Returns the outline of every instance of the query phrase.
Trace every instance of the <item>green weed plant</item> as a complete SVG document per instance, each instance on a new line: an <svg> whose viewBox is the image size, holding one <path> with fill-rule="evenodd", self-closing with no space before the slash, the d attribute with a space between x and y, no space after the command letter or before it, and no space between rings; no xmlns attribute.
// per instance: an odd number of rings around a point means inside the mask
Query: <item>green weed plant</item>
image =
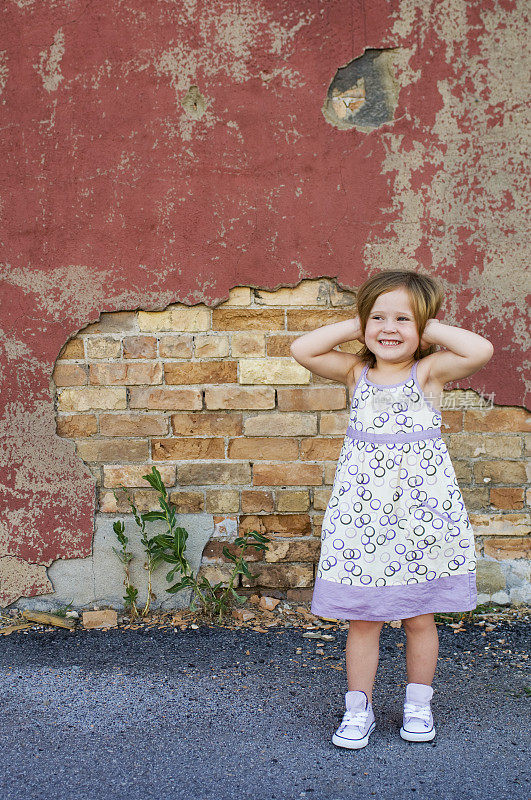
<svg viewBox="0 0 531 800"><path fill-rule="evenodd" d="M144 565L148 575L147 599L143 609L139 610L136 603L138 591L131 583L129 565L134 556L127 550L128 540L123 522L117 521L112 525L122 549L112 548L124 565L125 573L124 584L126 588L124 603L134 617L146 617L152 599L157 599L152 590L152 576L155 569L163 562L172 566L166 575L166 581L174 584L166 589L167 593L174 594L184 589L192 588L190 610L197 610L211 618L216 616L220 622L232 607L234 602L244 604L247 598L237 593L235 583L241 574L252 580L252 575L244 558L245 551L250 548L260 551L267 550L268 538L255 531L248 531L233 541L239 554L235 555L224 545L223 554L234 564L227 587L220 581L212 586L205 575L198 581L185 555L188 531L177 524L175 508L170 505L166 489L159 471L153 465L151 473L142 476L157 491L161 510L140 514L126 488L120 485L127 497L136 523L141 530L141 540L147 559ZM149 537L144 526L147 521L164 520L168 532Z"/></svg>

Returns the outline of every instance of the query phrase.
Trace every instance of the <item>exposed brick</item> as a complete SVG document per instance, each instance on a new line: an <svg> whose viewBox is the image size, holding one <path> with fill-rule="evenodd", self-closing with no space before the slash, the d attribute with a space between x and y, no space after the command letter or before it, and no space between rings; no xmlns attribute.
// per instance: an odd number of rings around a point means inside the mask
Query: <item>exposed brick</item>
<svg viewBox="0 0 531 800"><path fill-rule="evenodd" d="M299 450L298 440L294 438L289 438L247 437L243 437L229 440L228 457L235 459L263 459L292 460L297 458Z"/></svg>
<svg viewBox="0 0 531 800"><path fill-rule="evenodd" d="M85 355L84 350L84 343L82 338L75 337L67 342L63 347L56 361L70 359L84 359Z"/></svg>
<svg viewBox="0 0 531 800"><path fill-rule="evenodd" d="M273 493L271 492L256 490L242 490L241 495L241 504L242 512L246 513L253 512L269 512L274 510L274 504Z"/></svg>
<svg viewBox="0 0 531 800"><path fill-rule="evenodd" d="M129 408L134 409L169 410L184 409L202 409L202 394L200 389L192 388L175 389L171 388L131 388L130 393Z"/></svg>
<svg viewBox="0 0 531 800"><path fill-rule="evenodd" d="M310 504L309 490L284 490L279 490L275 492L276 510L280 512L297 512L309 510Z"/></svg>
<svg viewBox="0 0 531 800"><path fill-rule="evenodd" d="M313 565L309 564L284 564L281 566L263 563L253 564L252 575L251 581L244 574L242 577L242 586L254 586L291 588L298 587L307 587L312 585L314 580L313 573Z"/></svg>
<svg viewBox="0 0 531 800"><path fill-rule="evenodd" d="M527 479L525 466L525 462L503 460L495 461L489 461L485 460L476 462L473 465L475 481L480 484L484 482L484 478L489 478L493 483L508 484L519 484L526 483Z"/></svg>
<svg viewBox="0 0 531 800"><path fill-rule="evenodd" d="M274 408L275 404L275 389L268 387L254 388L249 388L226 386L228 387L219 386L221 387L211 387L205 389L205 404L207 409L267 409Z"/></svg>
<svg viewBox="0 0 531 800"><path fill-rule="evenodd" d="M179 304L171 305L171 330L178 331L207 331L210 327L211 310L203 304L199 304L192 306L186 306Z"/></svg>
<svg viewBox="0 0 531 800"><path fill-rule="evenodd" d="M168 431L168 418L160 414L143 414L128 413L124 414L100 414L100 433L104 436L138 436L165 435Z"/></svg>
<svg viewBox="0 0 531 800"><path fill-rule="evenodd" d="M284 310L280 309L242 309L218 308L212 310L212 330L263 330L267 331L284 329Z"/></svg>
<svg viewBox="0 0 531 800"><path fill-rule="evenodd" d="M469 409L465 411L464 429L468 431L485 431L500 432L505 431L518 432L520 431L525 432L529 431L529 420L530 416L529 412L522 408L516 407L495 407L490 409Z"/></svg>
<svg viewBox="0 0 531 800"><path fill-rule="evenodd" d="M344 412L328 413L321 414L320 419L319 432L324 435L334 435L338 434L345 435L349 422L349 411Z"/></svg>
<svg viewBox="0 0 531 800"><path fill-rule="evenodd" d="M204 335L197 335L194 340L194 348L195 356L199 358L216 358L228 356L229 351L229 345L228 336L222 335L202 334Z"/></svg>
<svg viewBox="0 0 531 800"><path fill-rule="evenodd" d="M305 368L293 360L268 358L267 359L255 358L250 359L240 359L240 366L239 382L242 384L304 384L309 383L311 373Z"/></svg>
<svg viewBox="0 0 531 800"><path fill-rule="evenodd" d="M239 511L240 494L238 490L225 489L223 490L206 490L206 511L210 513L220 513L225 512L230 513Z"/></svg>
<svg viewBox="0 0 531 800"><path fill-rule="evenodd" d="M457 480L459 484L470 484L472 481L472 465L468 462L456 458L452 458L452 462Z"/></svg>
<svg viewBox="0 0 531 800"><path fill-rule="evenodd" d="M149 457L149 441L126 438L128 439L116 439L110 440L100 439L78 440L76 443L78 457L86 462L133 462L146 461Z"/></svg>
<svg viewBox="0 0 531 800"><path fill-rule="evenodd" d="M308 539L303 541L285 540L280 540L276 539L268 544L268 549L265 553L265 560L267 563L284 562L307 562L318 563L321 545L320 540L314 539Z"/></svg>
<svg viewBox="0 0 531 800"><path fill-rule="evenodd" d="M225 446L223 438L208 438L174 438L152 439L151 445L152 451L152 457L154 461L173 460L196 459L223 459L225 456Z"/></svg>
<svg viewBox="0 0 531 800"><path fill-rule="evenodd" d="M492 487L490 490L490 504L495 507L502 509L519 509L523 508L524 502L524 488L514 488Z"/></svg>
<svg viewBox="0 0 531 800"><path fill-rule="evenodd" d="M298 334L287 334L283 333L281 334L272 334L267 336L266 344L267 348L267 355L275 357L291 357L290 344L298 338Z"/></svg>
<svg viewBox="0 0 531 800"><path fill-rule="evenodd" d="M181 335L165 335L160 337L159 344L159 353L161 358L188 358L192 356L193 348L193 336L190 334L183 334Z"/></svg>
<svg viewBox="0 0 531 800"><path fill-rule="evenodd" d="M122 334L125 332L135 332L137 321L137 311L116 311L114 312L103 312L98 321L83 328L82 335L91 334L106 334L113 333Z"/></svg>
<svg viewBox="0 0 531 800"><path fill-rule="evenodd" d="M237 381L237 361L208 361L206 362L188 362L184 363L174 362L164 363L164 370L165 382L168 384L200 384L233 383Z"/></svg>
<svg viewBox="0 0 531 800"><path fill-rule="evenodd" d="M320 489L316 488L313 492L313 506L315 510L326 510L332 491L328 488L324 488Z"/></svg>
<svg viewBox="0 0 531 800"><path fill-rule="evenodd" d="M337 461L331 462L324 462L324 484L330 485L333 484L337 467Z"/></svg>
<svg viewBox="0 0 531 800"><path fill-rule="evenodd" d="M319 514L314 514L312 518L312 532L314 537L319 538L321 537L322 527L322 523L325 515Z"/></svg>
<svg viewBox="0 0 531 800"><path fill-rule="evenodd" d="M203 558L211 560L219 560L220 562L228 564L233 563L222 551L225 546L234 556L239 557L241 554L241 548L230 541L221 539L215 540L211 539L204 548L203 553ZM257 550L251 546L244 551L244 560L250 562L264 561L264 551Z"/></svg>
<svg viewBox="0 0 531 800"><path fill-rule="evenodd" d="M527 536L525 537L506 537L487 538L484 543L484 549L485 555L490 556L496 559L527 559L531 558L531 538Z"/></svg>
<svg viewBox="0 0 531 800"><path fill-rule="evenodd" d="M125 388L118 388L112 389L106 386L87 386L80 389L63 389L57 399L57 407L59 411L90 411L100 409L105 409L105 411L117 411L126 408L127 404Z"/></svg>
<svg viewBox="0 0 531 800"><path fill-rule="evenodd" d="M91 360L102 359L116 359L120 357L121 351L121 343L120 339L94 336L95 337L87 337L86 344L87 359Z"/></svg>
<svg viewBox="0 0 531 800"><path fill-rule="evenodd" d="M118 488L113 490L99 490L99 504L98 508L101 513L133 513L128 499L124 491ZM144 490L140 489L132 490L131 488L128 492L140 513L144 513L150 511L160 510L159 495L155 490L149 489ZM115 491L118 498L116 500Z"/></svg>
<svg viewBox="0 0 531 800"><path fill-rule="evenodd" d="M138 327L140 331L152 332L172 330L171 321L171 308L167 308L162 311L150 312L138 311Z"/></svg>
<svg viewBox="0 0 531 800"><path fill-rule="evenodd" d="M131 386L138 385L154 385L162 383L162 365L159 363L150 362L148 363L131 363L127 364L123 363L111 364L91 364L89 368L89 377L91 385L112 386L127 385Z"/></svg>
<svg viewBox="0 0 531 800"><path fill-rule="evenodd" d="M467 510L480 509L486 509L489 505L489 492L488 488L473 487L469 488L462 488L462 493L463 501Z"/></svg>
<svg viewBox="0 0 531 800"><path fill-rule="evenodd" d="M217 306L217 308L235 306L246 306L250 305L252 299L251 288L249 287L235 287L229 290L229 298Z"/></svg>
<svg viewBox="0 0 531 800"><path fill-rule="evenodd" d="M515 435L507 435L499 434L493 435L482 433L465 433L451 434L446 440L451 457L470 458L477 458L483 456L494 458L515 458L520 456L521 450L521 439Z"/></svg>
<svg viewBox="0 0 531 800"><path fill-rule="evenodd" d="M463 424L464 412L461 410L445 410L443 409L441 413L442 418L441 425L441 430L443 434L455 433L463 430Z"/></svg>
<svg viewBox="0 0 531 800"><path fill-rule="evenodd" d="M349 319L352 319L352 311L349 309L333 309L328 310L324 309L308 310L291 309L286 311L287 331L310 331L322 326Z"/></svg>
<svg viewBox="0 0 531 800"><path fill-rule="evenodd" d="M66 364L57 363L53 371L52 378L57 387L70 386L79 386L86 385L88 381L87 369L84 365L74 364Z"/></svg>
<svg viewBox="0 0 531 800"><path fill-rule="evenodd" d="M122 484L126 487L145 487L148 483L142 476L152 471L152 465L134 466L114 466L106 465L103 468L104 480L104 486L109 488L118 487ZM156 465L165 486L171 486L175 481L175 466Z"/></svg>
<svg viewBox="0 0 531 800"><path fill-rule="evenodd" d="M233 570L233 565L202 564L197 575L197 581L200 582L204 576L209 581L211 585L215 585L221 582L222 587L228 586L230 581Z"/></svg>
<svg viewBox="0 0 531 800"><path fill-rule="evenodd" d="M261 356L265 355L265 333L246 332L236 332L231 335L231 353L233 357L244 356Z"/></svg>
<svg viewBox="0 0 531 800"><path fill-rule="evenodd" d="M334 439L328 438L314 437L312 438L305 438L301 439L300 450L300 458L303 460L316 461L338 459L344 439Z"/></svg>
<svg viewBox="0 0 531 800"><path fill-rule="evenodd" d="M278 306L313 306L317 305L326 306L330 295L329 286L328 281L316 281L312 279L304 279L296 287L282 287L274 291L267 291L259 289L254 290L255 301L257 305Z"/></svg>
<svg viewBox="0 0 531 800"><path fill-rule="evenodd" d="M329 296L331 306L353 306L356 304L357 296L356 292L349 291L338 286L335 281L330 281L330 292Z"/></svg>
<svg viewBox="0 0 531 800"><path fill-rule="evenodd" d="M82 438L89 437L97 433L98 428L96 415L92 414L73 414L75 415L61 416L57 417L56 424L57 434L62 437L75 438Z"/></svg>
<svg viewBox="0 0 531 800"><path fill-rule="evenodd" d="M283 537L297 537L311 535L311 521L308 514L292 514L278 514L262 515L258 518L263 531L266 535L273 534L279 534ZM255 524L255 519L251 523L248 517L242 517L240 520L240 531L249 530L249 524Z"/></svg>
<svg viewBox="0 0 531 800"><path fill-rule="evenodd" d="M203 492L197 492L191 491L187 492L177 491L171 491L169 494L169 498L172 505L174 505L178 513L196 513L204 511L205 505L205 500Z"/></svg>
<svg viewBox="0 0 531 800"><path fill-rule="evenodd" d="M322 485L322 466L311 464L301 464L297 462L285 463L266 463L264 464L256 462L253 468L253 485L258 486L277 486L282 485L286 486L315 485Z"/></svg>
<svg viewBox="0 0 531 800"><path fill-rule="evenodd" d="M306 388L277 388L277 395L278 409L281 411L315 411L320 410L343 409L346 407L346 394L344 388L328 387L310 387Z"/></svg>
<svg viewBox="0 0 531 800"><path fill-rule="evenodd" d="M261 414L248 417L244 423L244 432L246 436L259 435L266 431L271 436L290 436L315 435L317 428L317 422L316 415L311 413L293 412L273 412L275 413Z"/></svg>
<svg viewBox="0 0 531 800"><path fill-rule="evenodd" d="M174 414L171 417L171 427L174 434L181 436L222 436L226 435L231 436L236 436L242 434L242 414L230 412L230 413L201 411L201 412L184 413Z"/></svg>
<svg viewBox="0 0 531 800"><path fill-rule="evenodd" d="M224 485L249 485L251 480L251 469L249 463L241 464L230 464L226 463L212 464L186 464L178 466L178 474L177 483L181 485L209 485L213 484Z"/></svg>
<svg viewBox="0 0 531 800"><path fill-rule="evenodd" d="M469 513L470 521L475 533L480 536L517 536L528 535L531 531L531 516L525 513L493 514L479 514Z"/></svg>
<svg viewBox="0 0 531 800"><path fill-rule="evenodd" d="M123 354L124 358L128 358L137 359L137 358L152 359L156 358L157 354L157 341L156 337L148 336L133 336L124 338L123 345Z"/></svg>

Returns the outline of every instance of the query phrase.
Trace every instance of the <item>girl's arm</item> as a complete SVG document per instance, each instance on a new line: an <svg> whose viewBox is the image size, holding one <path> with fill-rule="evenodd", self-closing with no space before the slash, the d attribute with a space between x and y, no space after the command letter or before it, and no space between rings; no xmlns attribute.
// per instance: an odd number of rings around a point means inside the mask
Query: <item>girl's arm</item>
<svg viewBox="0 0 531 800"><path fill-rule="evenodd" d="M352 319L342 321L320 327L297 338L291 345L290 350L294 359L313 373L323 377L349 385L351 381L353 368L362 361L357 355L332 349L338 344L357 339L364 342L358 315Z"/></svg>
<svg viewBox="0 0 531 800"><path fill-rule="evenodd" d="M452 381L472 375L485 365L492 357L494 350L492 343L487 339L469 330L445 324L433 318L428 320L422 335L421 345L425 346L431 344L439 345L448 349L430 354L423 359L429 366L428 380L436 381L442 385Z"/></svg>

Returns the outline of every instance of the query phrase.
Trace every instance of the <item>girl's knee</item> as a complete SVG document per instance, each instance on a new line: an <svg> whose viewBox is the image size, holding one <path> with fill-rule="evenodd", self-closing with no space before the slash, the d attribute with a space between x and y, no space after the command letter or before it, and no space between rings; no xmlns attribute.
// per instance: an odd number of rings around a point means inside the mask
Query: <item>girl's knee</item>
<svg viewBox="0 0 531 800"><path fill-rule="evenodd" d="M434 616L433 614L422 614L409 618L403 619L402 624L406 633L411 632L425 632L431 630L435 627Z"/></svg>

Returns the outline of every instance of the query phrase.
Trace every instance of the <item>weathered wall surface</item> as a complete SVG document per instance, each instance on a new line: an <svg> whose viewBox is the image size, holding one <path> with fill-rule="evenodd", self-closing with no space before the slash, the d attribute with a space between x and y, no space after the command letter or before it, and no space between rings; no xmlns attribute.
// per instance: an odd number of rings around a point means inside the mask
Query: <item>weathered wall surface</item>
<svg viewBox="0 0 531 800"><path fill-rule="evenodd" d="M10 588L6 601L50 592L47 570L57 559L85 558L91 554L96 502L95 477L68 440L57 435L53 374L56 358L67 341L104 312L116 312L117 331L132 310L158 311L173 303L218 305L237 286L271 289L321 276L336 276L340 287L355 288L373 271L394 266L433 272L444 281L448 295L440 318L486 335L495 345L495 356L481 372L454 386L493 394L497 406L526 407L529 341L523 311L527 300L524 117L527 94L525 2L466 2L462 0L292 3L207 0L107 2L7 0L0 9L3 34L0 55L0 138L4 160L1 185L0 342L1 353L0 580ZM337 70L368 50L386 50L379 76L360 72L351 99L328 93ZM370 126L335 124L328 110L333 101L348 114L361 108ZM372 128L369 106L379 110L371 92L380 93L389 119Z"/></svg>

